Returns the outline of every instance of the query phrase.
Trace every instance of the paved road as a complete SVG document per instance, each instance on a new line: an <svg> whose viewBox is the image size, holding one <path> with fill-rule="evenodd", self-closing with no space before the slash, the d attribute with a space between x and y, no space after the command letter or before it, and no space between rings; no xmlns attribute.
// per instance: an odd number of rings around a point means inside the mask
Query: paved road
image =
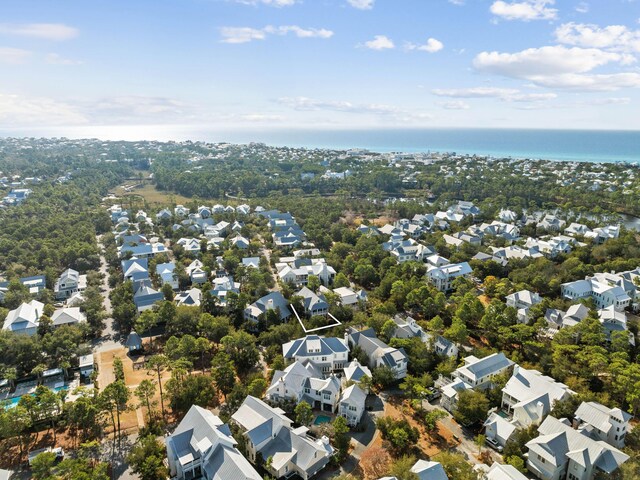
<svg viewBox="0 0 640 480"><path fill-rule="evenodd" d="M101 288L103 299L103 304L107 317L104 322L105 326L102 333L102 336L93 342L94 348L94 353L111 350L121 346L118 340L119 334L114 328L114 321L111 315L112 309L109 297L110 288L108 282L109 275L108 272L108 266L104 254L105 248L102 242L102 236L98 236L98 245L100 249L100 261L101 263L99 271L103 277Z"/></svg>

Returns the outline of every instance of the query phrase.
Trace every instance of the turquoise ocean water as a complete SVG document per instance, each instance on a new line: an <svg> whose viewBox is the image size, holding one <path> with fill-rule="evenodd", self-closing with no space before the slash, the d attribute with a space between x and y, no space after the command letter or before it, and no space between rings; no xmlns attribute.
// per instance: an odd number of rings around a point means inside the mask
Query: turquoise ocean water
<svg viewBox="0 0 640 480"><path fill-rule="evenodd" d="M609 162L625 162L640 163L640 131L534 130L510 129L380 129L358 130L312 130L290 129L268 130L254 129L236 132L198 132L195 136L207 141L226 141L234 143L263 142L270 145L315 148L363 148L381 152L397 151L406 152L421 152L432 151L512 157L566 161Z"/></svg>

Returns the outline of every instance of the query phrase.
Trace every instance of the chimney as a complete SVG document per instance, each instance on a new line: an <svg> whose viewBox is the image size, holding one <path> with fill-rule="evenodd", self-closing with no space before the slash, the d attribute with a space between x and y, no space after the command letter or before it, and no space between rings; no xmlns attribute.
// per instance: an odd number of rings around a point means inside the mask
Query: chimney
<svg viewBox="0 0 640 480"><path fill-rule="evenodd" d="M536 404L536 413L538 417L539 420L541 420L544 414L544 404L540 401L539 400Z"/></svg>

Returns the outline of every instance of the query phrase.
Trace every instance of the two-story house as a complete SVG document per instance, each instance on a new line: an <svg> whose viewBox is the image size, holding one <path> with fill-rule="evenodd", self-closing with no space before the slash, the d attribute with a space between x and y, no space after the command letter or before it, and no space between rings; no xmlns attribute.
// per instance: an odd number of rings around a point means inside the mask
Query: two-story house
<svg viewBox="0 0 640 480"><path fill-rule="evenodd" d="M350 327L345 334L349 344L352 347L357 345L368 355L370 368L389 367L393 372L397 380L406 377L407 371L408 358L403 349L397 349L389 346L377 338L375 331L371 328L362 331L358 331Z"/></svg>
<svg viewBox="0 0 640 480"><path fill-rule="evenodd" d="M254 468L236 448L237 441L233 437L228 426L211 412L193 404L172 435L166 438L167 457L170 475L172 480L187 480L192 479L215 480L229 479L240 480L261 480L262 476L258 474Z"/></svg>
<svg viewBox="0 0 640 480"><path fill-rule="evenodd" d="M252 396L247 396L241 406L231 417L231 421L239 427L246 440L246 447L248 454L248 458L252 463L261 465L272 475L277 478L285 478L296 474L304 480L308 480L314 476L326 466L334 452L327 436L316 440L308 436L306 427L292 428L292 422L281 409L271 407L264 402Z"/></svg>
<svg viewBox="0 0 640 480"><path fill-rule="evenodd" d="M349 349L347 340L333 337L326 337L315 335L308 335L308 336L288 342L282 346L283 356L286 362L290 362L297 361L301 362L310 361L326 376L330 374L342 371L348 362L348 357Z"/></svg>

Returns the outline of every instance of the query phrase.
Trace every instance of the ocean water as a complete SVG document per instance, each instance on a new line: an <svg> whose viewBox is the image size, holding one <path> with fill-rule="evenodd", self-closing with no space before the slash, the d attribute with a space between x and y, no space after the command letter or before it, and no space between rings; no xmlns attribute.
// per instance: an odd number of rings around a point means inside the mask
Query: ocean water
<svg viewBox="0 0 640 480"><path fill-rule="evenodd" d="M363 148L381 152L424 152L428 151L486 155L502 157L541 159L564 161L607 162L623 162L640 163L640 131L535 130L513 129L380 129L358 130L313 130L291 129L265 130L253 129L241 131L204 131L194 132L196 139L211 141L225 141L235 143L262 142L270 145L315 148L334 148L338 149Z"/></svg>

